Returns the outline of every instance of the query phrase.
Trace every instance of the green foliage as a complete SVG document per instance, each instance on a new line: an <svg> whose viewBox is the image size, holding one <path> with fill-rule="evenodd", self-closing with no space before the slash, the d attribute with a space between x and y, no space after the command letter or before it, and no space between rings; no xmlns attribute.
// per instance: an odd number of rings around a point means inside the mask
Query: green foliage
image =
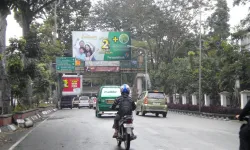
<svg viewBox="0 0 250 150"><path fill-rule="evenodd" d="M16 105L13 111L14 113L27 110L26 108L19 104L17 105Z"/></svg>

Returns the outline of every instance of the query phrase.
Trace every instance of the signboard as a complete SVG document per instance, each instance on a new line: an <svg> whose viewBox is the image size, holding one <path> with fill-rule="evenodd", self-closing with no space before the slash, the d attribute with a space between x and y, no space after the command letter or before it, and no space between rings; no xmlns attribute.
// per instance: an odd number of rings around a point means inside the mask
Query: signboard
<svg viewBox="0 0 250 150"><path fill-rule="evenodd" d="M65 75L61 78L63 79L63 83L64 87L62 93L62 95L79 95L81 93L82 87L82 76L72 75L65 76L67 75Z"/></svg>
<svg viewBox="0 0 250 150"><path fill-rule="evenodd" d="M57 57L56 60L56 70L59 71L74 71L75 69L75 58L71 57Z"/></svg>
<svg viewBox="0 0 250 150"><path fill-rule="evenodd" d="M73 53L72 51L73 57L74 57L78 60L87 61L85 60L96 61L107 61L126 60L130 60L131 58L131 48L127 46L132 44L131 43L130 32L94 32L76 31L72 31L72 43L73 43L72 47Z"/></svg>
<svg viewBox="0 0 250 150"><path fill-rule="evenodd" d="M85 65L86 67L93 66L120 66L120 61L85 61Z"/></svg>
<svg viewBox="0 0 250 150"><path fill-rule="evenodd" d="M88 72L119 72L120 71L120 67L118 66L93 66L89 67L85 67L85 71Z"/></svg>

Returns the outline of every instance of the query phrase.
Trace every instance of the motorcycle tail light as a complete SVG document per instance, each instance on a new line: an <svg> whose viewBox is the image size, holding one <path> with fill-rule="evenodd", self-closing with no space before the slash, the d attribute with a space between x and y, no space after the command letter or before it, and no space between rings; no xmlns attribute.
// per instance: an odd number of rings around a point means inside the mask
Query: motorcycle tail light
<svg viewBox="0 0 250 150"><path fill-rule="evenodd" d="M148 104L148 99L149 98L145 97L144 102L144 104Z"/></svg>
<svg viewBox="0 0 250 150"><path fill-rule="evenodd" d="M128 119L127 118L126 123L133 123L133 120L132 119Z"/></svg>

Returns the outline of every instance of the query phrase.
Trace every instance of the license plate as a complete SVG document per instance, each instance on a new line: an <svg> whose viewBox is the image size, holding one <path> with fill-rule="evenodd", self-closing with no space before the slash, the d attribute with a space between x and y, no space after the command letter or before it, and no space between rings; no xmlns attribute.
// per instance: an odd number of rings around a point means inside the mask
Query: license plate
<svg viewBox="0 0 250 150"><path fill-rule="evenodd" d="M133 124L124 124L125 129L126 128L133 127Z"/></svg>
<svg viewBox="0 0 250 150"><path fill-rule="evenodd" d="M106 100L106 103L109 104L113 104L114 102L114 100Z"/></svg>
<svg viewBox="0 0 250 150"><path fill-rule="evenodd" d="M159 106L161 104L159 103L153 103L153 105L155 105Z"/></svg>

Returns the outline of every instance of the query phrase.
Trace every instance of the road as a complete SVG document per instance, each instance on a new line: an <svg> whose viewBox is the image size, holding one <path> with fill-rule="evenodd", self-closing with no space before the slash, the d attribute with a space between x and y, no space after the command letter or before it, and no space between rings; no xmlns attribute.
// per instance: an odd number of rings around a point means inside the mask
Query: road
<svg viewBox="0 0 250 150"><path fill-rule="evenodd" d="M157 117L153 115L143 117L141 116L135 116L134 125L135 123L135 132L139 137L131 143L131 150L234 150L238 149L238 131L240 124L236 122L218 120L214 120L170 113L169 113L167 118ZM16 150L123 150L124 146L123 143L121 148L117 147L115 139L112 139L113 129L111 128L113 121L113 117L96 118L93 109L84 108L80 109L66 109L60 110L51 115L48 119L41 123L36 127L13 149Z"/></svg>

